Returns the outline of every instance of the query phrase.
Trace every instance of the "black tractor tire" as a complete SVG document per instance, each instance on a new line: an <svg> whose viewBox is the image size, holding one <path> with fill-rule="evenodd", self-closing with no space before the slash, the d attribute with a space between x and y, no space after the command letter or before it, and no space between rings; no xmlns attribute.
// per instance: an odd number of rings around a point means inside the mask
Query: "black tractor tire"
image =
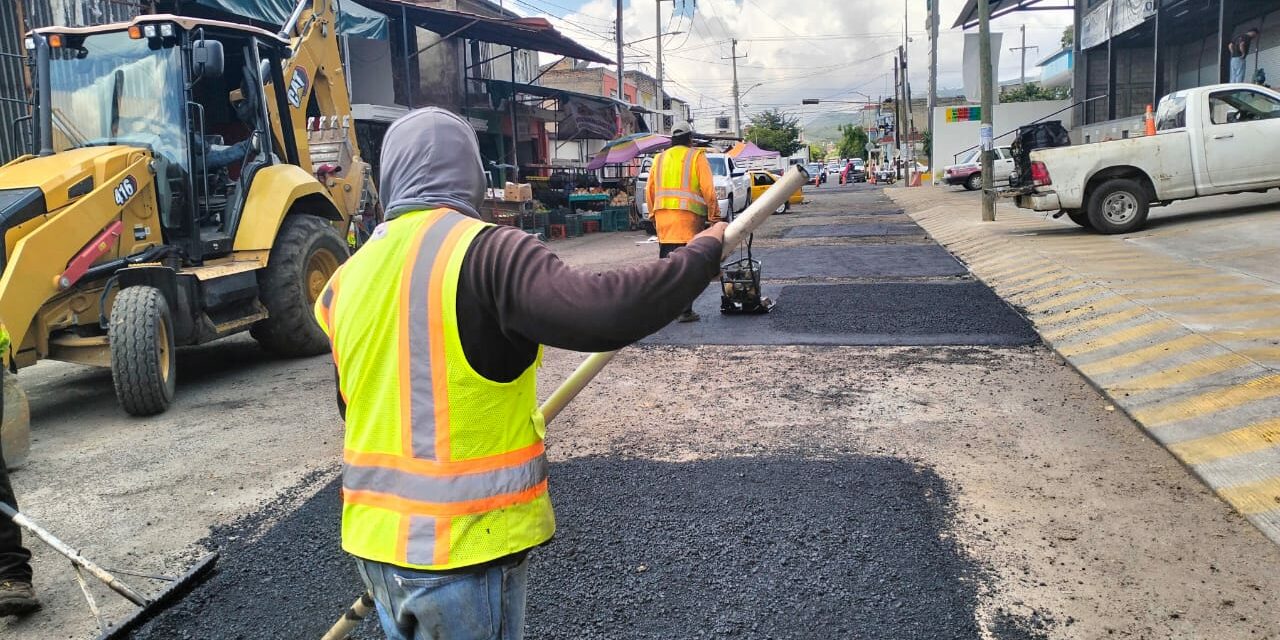
<svg viewBox="0 0 1280 640"><path fill-rule="evenodd" d="M982 190L982 178L980 173L973 173L964 181L964 189L972 191Z"/></svg>
<svg viewBox="0 0 1280 640"><path fill-rule="evenodd" d="M1089 222L1094 230L1104 234L1120 234L1127 233L1140 229L1146 222L1149 210L1149 197L1146 188L1137 181L1125 178L1113 178L1095 188L1088 199L1087 209Z"/></svg>
<svg viewBox="0 0 1280 640"><path fill-rule="evenodd" d="M1081 209L1068 209L1066 212L1066 216L1074 223L1086 229L1092 230L1093 228L1086 211Z"/></svg>
<svg viewBox="0 0 1280 640"><path fill-rule="evenodd" d="M280 355L290 357L313 356L328 352L331 344L314 316L314 304L333 273L346 259L349 253L347 245L328 220L312 215L294 213L285 217L269 256L268 266L259 273L259 296L268 313L268 318L255 323L251 329L251 335L263 348Z"/></svg>
<svg viewBox="0 0 1280 640"><path fill-rule="evenodd" d="M148 416L164 412L173 400L176 388L176 359L172 317L168 303L160 289L148 286L133 286L121 290L116 297L111 312L108 332L113 383L119 403L126 412L135 416Z"/></svg>

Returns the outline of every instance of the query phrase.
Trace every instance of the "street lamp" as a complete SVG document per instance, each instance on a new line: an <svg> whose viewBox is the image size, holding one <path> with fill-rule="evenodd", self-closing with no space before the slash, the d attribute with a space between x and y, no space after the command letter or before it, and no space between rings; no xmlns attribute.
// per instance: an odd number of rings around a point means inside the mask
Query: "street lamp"
<svg viewBox="0 0 1280 640"><path fill-rule="evenodd" d="M685 33L682 31L674 31L670 32L664 33L659 36L653 36L647 37L624 43L625 46L630 46L642 42L655 39L659 37L663 37L673 35L679 35Z"/></svg>

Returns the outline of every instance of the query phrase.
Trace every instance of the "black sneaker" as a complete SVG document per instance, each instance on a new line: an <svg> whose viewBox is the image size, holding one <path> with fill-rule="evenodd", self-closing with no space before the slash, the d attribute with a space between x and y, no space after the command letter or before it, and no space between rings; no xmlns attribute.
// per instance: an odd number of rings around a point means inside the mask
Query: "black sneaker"
<svg viewBox="0 0 1280 640"><path fill-rule="evenodd" d="M677 321L682 323L695 322L700 321L700 315L695 312L689 311L682 313L679 317L678 315Z"/></svg>
<svg viewBox="0 0 1280 640"><path fill-rule="evenodd" d="M32 585L27 582L16 580L2 580L0 584L0 617L21 615L30 613L40 609L41 605L36 598Z"/></svg>

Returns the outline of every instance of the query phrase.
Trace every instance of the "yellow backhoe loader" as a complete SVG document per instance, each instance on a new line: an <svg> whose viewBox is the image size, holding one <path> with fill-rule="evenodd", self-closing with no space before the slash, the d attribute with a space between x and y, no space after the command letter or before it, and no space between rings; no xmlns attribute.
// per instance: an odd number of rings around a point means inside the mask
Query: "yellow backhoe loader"
<svg viewBox="0 0 1280 640"><path fill-rule="evenodd" d="M33 31L24 39L33 78L33 114L15 124L29 129L30 153L0 167L0 231L3 235L0 320L12 335L12 348L4 354L4 452L12 466L25 455L29 413L15 373L45 358L111 368L116 395L125 412L139 416L164 412L175 395L175 347L199 344L247 330L268 350L290 356L317 355L329 346L311 314L312 303L350 249L346 233L377 206L367 165L359 156L337 39L334 0L302 0L278 35L247 25L169 15L145 15L130 22L83 28L46 28Z"/></svg>

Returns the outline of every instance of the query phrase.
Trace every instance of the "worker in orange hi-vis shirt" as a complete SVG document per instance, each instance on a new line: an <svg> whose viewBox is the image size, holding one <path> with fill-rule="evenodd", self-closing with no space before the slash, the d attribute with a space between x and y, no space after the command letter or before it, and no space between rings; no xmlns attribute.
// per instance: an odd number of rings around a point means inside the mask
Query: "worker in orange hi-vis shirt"
<svg viewBox="0 0 1280 640"><path fill-rule="evenodd" d="M711 169L704 150L692 147L692 126L685 121L673 126L671 147L659 154L652 165L646 191L646 200L656 228L659 242L660 258L665 258L674 251L684 246L696 235L709 225L720 221L719 208ZM690 307L677 318L681 322L693 322L701 319Z"/></svg>

